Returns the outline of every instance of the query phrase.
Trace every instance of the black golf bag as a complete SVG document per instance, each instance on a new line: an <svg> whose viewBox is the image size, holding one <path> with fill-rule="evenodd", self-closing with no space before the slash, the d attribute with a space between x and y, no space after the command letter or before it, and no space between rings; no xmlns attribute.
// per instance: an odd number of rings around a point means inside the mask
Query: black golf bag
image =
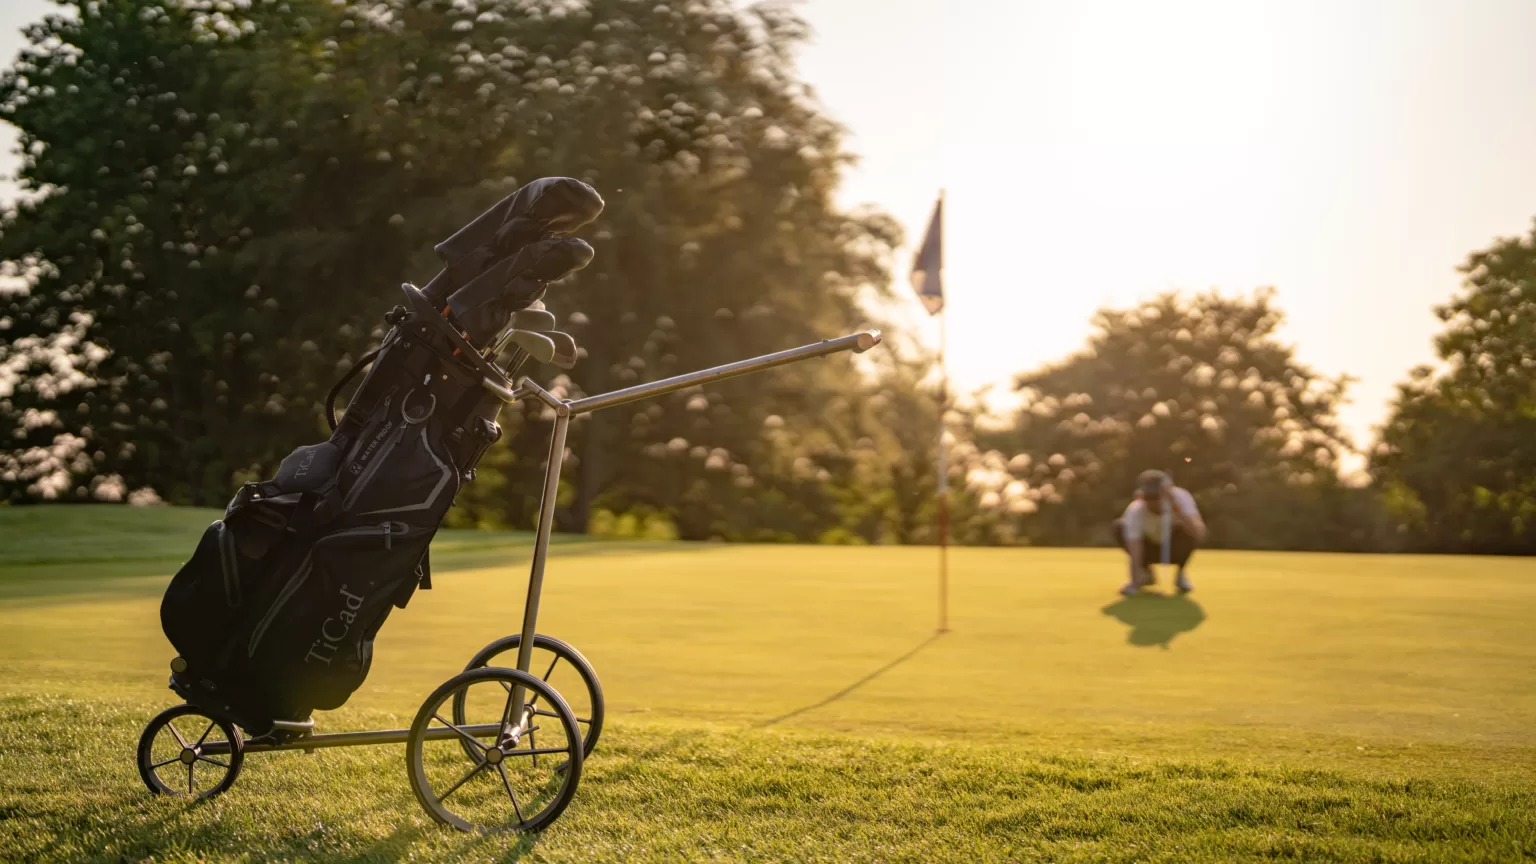
<svg viewBox="0 0 1536 864"><path fill-rule="evenodd" d="M331 391L325 407L334 432L329 440L293 450L270 480L244 484L169 585L161 606L162 629L178 652L170 685L190 703L228 715L256 735L269 729L273 720L302 720L313 710L339 708L361 684L369 671L374 638L393 608L404 608L417 588L430 588L429 544L462 484L472 479L476 463L501 434L496 420L503 401L481 385L487 377L500 378L492 346L514 312L538 301L548 283L588 264L593 252L584 242L563 236L599 215L603 202L589 186L567 178L547 178L525 186L435 248L446 267L422 292L405 285L406 302L385 316L391 327L380 348L353 368ZM341 388L365 365L369 369L338 424L333 407Z"/></svg>

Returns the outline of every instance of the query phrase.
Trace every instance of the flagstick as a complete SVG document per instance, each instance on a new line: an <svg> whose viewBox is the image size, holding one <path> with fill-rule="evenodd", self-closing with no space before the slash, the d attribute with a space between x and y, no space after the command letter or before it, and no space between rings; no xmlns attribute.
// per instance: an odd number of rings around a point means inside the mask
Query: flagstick
<svg viewBox="0 0 1536 864"><path fill-rule="evenodd" d="M945 440L948 399L948 381L946 360L947 334L945 293L942 280L943 260L942 246L944 193L941 188L933 214L913 263L912 284L929 315L938 314L940 331L939 358L940 379L938 395L937 486L937 520L939 553L939 612L938 633L948 632L948 566L949 502L948 497L947 452Z"/></svg>
<svg viewBox="0 0 1536 864"><path fill-rule="evenodd" d="M939 405L938 476L938 527L940 554L939 583L939 633L948 632L948 569L947 562L949 523L949 501L947 467L947 449L945 442L948 384L946 351L947 347L947 297L939 313L940 337L939 360L941 376ZM943 237L943 216L942 207L944 195L941 189L939 197L940 212L939 237Z"/></svg>
<svg viewBox="0 0 1536 864"><path fill-rule="evenodd" d="M939 584L939 633L948 632L947 613L948 574L947 555L949 521L948 504L947 451L944 440L946 428L945 416L947 412L947 393L948 387L946 357L947 337L946 310L940 309L940 339L939 362L941 373L939 400L938 471L938 535L940 551Z"/></svg>

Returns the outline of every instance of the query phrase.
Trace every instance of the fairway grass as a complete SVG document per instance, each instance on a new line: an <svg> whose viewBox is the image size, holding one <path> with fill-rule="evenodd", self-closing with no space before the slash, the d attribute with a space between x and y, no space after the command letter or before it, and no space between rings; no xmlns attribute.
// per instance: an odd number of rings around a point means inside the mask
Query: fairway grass
<svg viewBox="0 0 1536 864"><path fill-rule="evenodd" d="M1193 596L1116 597L1123 564L1108 550L963 549L952 552L951 632L935 636L934 549L630 544L561 537L548 569L539 629L575 644L596 666L608 699L608 725L568 812L538 837L468 837L435 827L412 798L399 746L249 756L238 784L222 798L200 804L151 798L137 777L131 752L144 722L176 701L165 685L171 651L157 624L163 586L216 511L77 507L0 509L0 860L153 860L916 861L1536 860L1536 565L1529 560L1199 552ZM518 629L526 586L527 534L445 532L434 546L435 586L392 617L380 637L370 680L342 710L318 715L323 731L406 726L423 698L484 644Z"/></svg>

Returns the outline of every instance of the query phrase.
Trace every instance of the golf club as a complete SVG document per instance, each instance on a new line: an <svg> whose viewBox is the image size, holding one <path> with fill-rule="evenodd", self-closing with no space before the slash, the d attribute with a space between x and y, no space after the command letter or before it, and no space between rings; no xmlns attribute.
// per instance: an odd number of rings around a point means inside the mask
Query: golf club
<svg viewBox="0 0 1536 864"><path fill-rule="evenodd" d="M567 370L573 368L577 361L577 347L574 338L565 332L557 331L550 331L544 334L554 342L556 349L552 359L550 362L558 368Z"/></svg>
<svg viewBox="0 0 1536 864"><path fill-rule="evenodd" d="M537 309L533 306L519 310L512 315L509 323L486 353L487 357L497 356L503 351L513 331L543 332L553 330L556 325L555 317L544 308L540 300Z"/></svg>
<svg viewBox="0 0 1536 864"><path fill-rule="evenodd" d="M549 336L529 331L514 330L511 334L510 341L528 356L542 363L549 363L556 353L556 344Z"/></svg>
<svg viewBox="0 0 1536 864"><path fill-rule="evenodd" d="M535 332L544 332L554 330L556 323L554 315L544 309L527 308L515 312L512 317L512 327L517 330Z"/></svg>

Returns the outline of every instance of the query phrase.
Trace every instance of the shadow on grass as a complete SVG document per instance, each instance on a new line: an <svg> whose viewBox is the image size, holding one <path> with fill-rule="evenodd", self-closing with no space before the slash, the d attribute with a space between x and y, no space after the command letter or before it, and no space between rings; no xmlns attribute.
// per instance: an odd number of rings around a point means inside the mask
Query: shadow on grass
<svg viewBox="0 0 1536 864"><path fill-rule="evenodd" d="M882 666L843 688L817 702L798 708L784 714L756 724L756 728L766 728L828 705L843 698L910 659L940 638L943 633L934 633L911 649Z"/></svg>
<svg viewBox="0 0 1536 864"><path fill-rule="evenodd" d="M1207 618L1201 606L1186 595L1170 595L1144 590L1137 594L1124 598L1104 607L1101 611L1131 628L1127 638L1129 644L1142 647L1158 646L1168 649L1172 640L1180 634L1195 630Z"/></svg>

